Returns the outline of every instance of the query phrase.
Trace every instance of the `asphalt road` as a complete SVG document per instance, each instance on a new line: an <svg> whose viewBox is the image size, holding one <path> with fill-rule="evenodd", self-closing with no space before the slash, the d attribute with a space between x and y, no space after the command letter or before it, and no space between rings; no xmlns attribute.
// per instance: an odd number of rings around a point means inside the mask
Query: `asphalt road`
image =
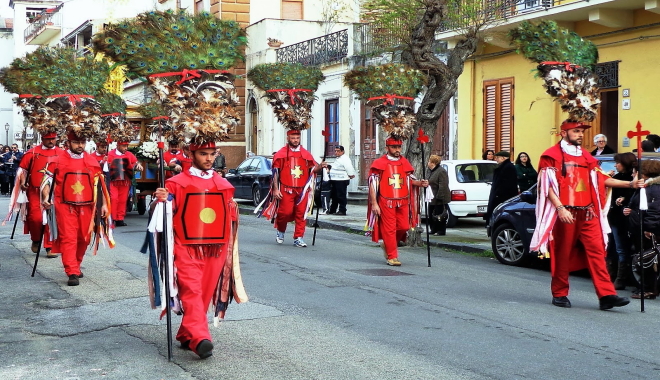
<svg viewBox="0 0 660 380"><path fill-rule="evenodd" d="M400 268L386 267L380 249L363 236L328 230L319 231L315 248L311 246L311 231L306 238L308 249L293 248L290 231L281 246L274 243L274 229L264 220L242 215L239 236L242 271L250 302L231 306L219 328L211 327L216 347L213 357L201 362L194 354L174 348L174 361L168 364L164 321L158 321L158 311L149 308L146 284L146 257L138 252L147 218L132 213L125 219L129 226L117 229L117 248L84 258L81 286L68 288L60 260L41 258L36 277L29 277L33 256L29 251L29 239L23 234L9 241L10 225L0 227L0 295L5 303L0 309L0 379L413 379L658 379L660 368L656 340L660 301L647 300L645 313L639 313L639 302L607 313L600 310L589 278L572 278L572 310L550 306L549 273L539 269L505 267L493 259L432 250L432 268L426 265L426 249L402 249ZM7 200L2 198L0 208L6 210ZM172 318L176 329L180 318Z"/></svg>

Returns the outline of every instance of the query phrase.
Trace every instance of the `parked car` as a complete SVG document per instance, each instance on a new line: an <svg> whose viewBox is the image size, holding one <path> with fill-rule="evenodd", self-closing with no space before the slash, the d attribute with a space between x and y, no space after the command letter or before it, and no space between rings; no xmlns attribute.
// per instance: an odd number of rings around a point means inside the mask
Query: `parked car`
<svg viewBox="0 0 660 380"><path fill-rule="evenodd" d="M451 202L448 204L449 208L449 218L447 222L447 227L454 227L459 217L472 217L485 215L487 210L488 202L494 171L497 166L496 161L476 160L449 160L441 162L441 164L448 174L449 182L449 187L451 194Z"/></svg>
<svg viewBox="0 0 660 380"><path fill-rule="evenodd" d="M522 265L538 255L529 251L531 240L536 224L536 218L535 211L537 195L536 190L536 184L533 187L501 204L494 211L487 232L491 239L493 253L499 262L508 265ZM599 165L603 171L608 173L615 170L614 154L598 156ZM651 159L660 160L660 153L644 153L642 159Z"/></svg>
<svg viewBox="0 0 660 380"><path fill-rule="evenodd" d="M268 193L270 188L272 177L272 158L264 156L253 156L245 160L235 169L229 169L225 177L235 188L235 198L248 199L252 200L256 207Z"/></svg>

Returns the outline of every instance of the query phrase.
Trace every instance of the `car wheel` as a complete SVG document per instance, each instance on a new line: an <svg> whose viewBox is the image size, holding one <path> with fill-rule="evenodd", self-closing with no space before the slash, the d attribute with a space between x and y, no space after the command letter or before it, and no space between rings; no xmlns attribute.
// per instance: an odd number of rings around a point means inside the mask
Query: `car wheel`
<svg viewBox="0 0 660 380"><path fill-rule="evenodd" d="M499 262L506 265L520 266L527 260L524 244L518 231L509 224L505 223L498 226L491 236L493 253Z"/></svg>
<svg viewBox="0 0 660 380"><path fill-rule="evenodd" d="M255 185L252 189L252 197L253 203L255 207L259 205L262 199L261 192L259 187Z"/></svg>
<svg viewBox="0 0 660 380"><path fill-rule="evenodd" d="M455 227L458 221L458 217L452 214L451 210L448 210L448 218L446 223L446 227L451 228Z"/></svg>

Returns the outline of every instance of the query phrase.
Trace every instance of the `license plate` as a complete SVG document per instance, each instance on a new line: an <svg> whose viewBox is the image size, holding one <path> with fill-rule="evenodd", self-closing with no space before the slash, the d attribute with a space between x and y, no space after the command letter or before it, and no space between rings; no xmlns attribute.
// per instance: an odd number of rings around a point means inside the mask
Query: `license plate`
<svg viewBox="0 0 660 380"><path fill-rule="evenodd" d="M485 206L477 206L477 212L480 213L486 213L487 211L487 205Z"/></svg>

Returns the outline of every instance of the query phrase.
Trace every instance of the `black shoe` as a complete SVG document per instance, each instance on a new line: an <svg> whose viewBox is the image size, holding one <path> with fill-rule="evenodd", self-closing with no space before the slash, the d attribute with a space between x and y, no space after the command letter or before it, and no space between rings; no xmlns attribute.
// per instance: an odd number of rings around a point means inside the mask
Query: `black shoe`
<svg viewBox="0 0 660 380"><path fill-rule="evenodd" d="M332 215L330 214L334 214L337 212L335 211L330 210L325 214Z"/></svg>
<svg viewBox="0 0 660 380"><path fill-rule="evenodd" d="M84 276L82 272L81 271L78 277L79 279L80 277L80 279L84 277Z"/></svg>
<svg viewBox="0 0 660 380"><path fill-rule="evenodd" d="M116 227L127 226L127 224L122 220L118 220L114 222Z"/></svg>
<svg viewBox="0 0 660 380"><path fill-rule="evenodd" d="M181 342L179 348L183 350L190 350L190 341L189 340Z"/></svg>
<svg viewBox="0 0 660 380"><path fill-rule="evenodd" d="M338 212L334 215L346 216L347 215L346 212Z"/></svg>
<svg viewBox="0 0 660 380"><path fill-rule="evenodd" d="M67 283L69 287L70 286L78 286L79 284L79 276L77 275L70 275Z"/></svg>
<svg viewBox="0 0 660 380"><path fill-rule="evenodd" d="M197 345L196 350L196 351L198 355L201 359L205 359L211 356L212 356L213 345L211 341L204 339Z"/></svg>
<svg viewBox="0 0 660 380"><path fill-rule="evenodd" d="M559 307L570 308L571 308L571 303L569 299L565 296L561 297L553 297L552 304Z"/></svg>
<svg viewBox="0 0 660 380"><path fill-rule="evenodd" d="M614 307L621 307L629 304L630 300L626 297L621 297L617 295L609 295L600 298L599 301L600 310L608 310Z"/></svg>

